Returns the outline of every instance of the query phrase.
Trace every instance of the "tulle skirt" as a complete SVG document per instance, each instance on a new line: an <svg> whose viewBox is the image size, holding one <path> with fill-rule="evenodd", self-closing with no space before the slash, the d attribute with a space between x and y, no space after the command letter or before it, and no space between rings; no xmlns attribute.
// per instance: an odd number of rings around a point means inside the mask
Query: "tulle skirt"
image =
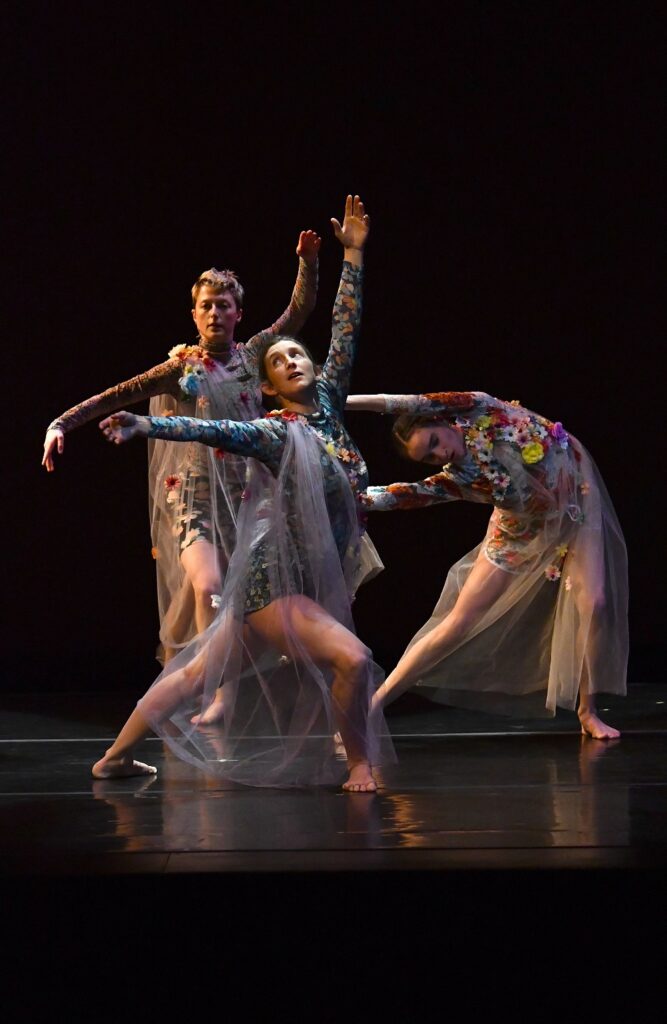
<svg viewBox="0 0 667 1024"><path fill-rule="evenodd" d="M355 636L350 607L355 589L365 574L377 571L371 548L359 525L358 509L343 470L328 456L322 459L323 443L307 428L290 423L288 440L277 478L256 460L248 460L248 475L237 523L237 538L214 622L172 659L139 704L143 717L176 755L206 773L245 784L265 786L291 786L339 783L346 773L346 752L333 741L338 731L346 738L347 753L359 748L375 766L394 759L391 741L383 719L368 716L369 701L384 677L367 649ZM223 720L206 727L191 720L209 707L222 686Z"/></svg>
<svg viewBox="0 0 667 1024"><path fill-rule="evenodd" d="M556 506L545 516L517 514L494 508L484 541L450 568L442 594L429 621L414 636L407 649L440 625L453 608L474 564L482 557L508 574L508 583L501 595L480 617L448 654L415 684L425 696L442 703L514 714L554 714L556 707L575 709L580 686L584 681L591 693L625 694L628 651L628 591L626 550L621 529L601 476L589 454L571 435L566 467L555 484Z"/></svg>

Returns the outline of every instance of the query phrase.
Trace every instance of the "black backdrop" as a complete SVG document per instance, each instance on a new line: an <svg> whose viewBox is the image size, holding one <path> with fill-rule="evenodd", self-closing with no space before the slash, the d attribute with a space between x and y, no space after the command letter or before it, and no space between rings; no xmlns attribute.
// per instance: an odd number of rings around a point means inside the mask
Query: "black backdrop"
<svg viewBox="0 0 667 1024"><path fill-rule="evenodd" d="M463 2L439 5L437 16L428 4L276 4L168 5L15 4L4 14L7 84L3 129L6 161L5 454L3 465L7 599L4 684L7 689L141 689L153 676L157 617L147 520L145 446L110 449L91 425L68 437L65 455L51 477L38 467L44 427L54 415L84 397L159 362L172 345L192 338L188 291L198 272L211 264L236 268L248 290L242 338L270 322L287 301L296 268L294 249L299 229L312 226L323 235L320 302L303 335L319 355L325 351L341 256L328 217L341 215L346 192L359 192L371 215L361 348L354 391L486 390L560 420L590 448L607 482L626 534L631 566L632 679L657 678L663 646L664 547L661 518L664 439L658 315L661 266L659 130L665 120L659 59L663 22L659 3L598 4L578 1L544 4ZM388 567L357 599L357 628L387 668L431 610L449 564L480 539L488 513L479 507L453 506L372 518L370 531ZM417 475L389 451L385 418L357 415L349 419L377 483Z"/></svg>

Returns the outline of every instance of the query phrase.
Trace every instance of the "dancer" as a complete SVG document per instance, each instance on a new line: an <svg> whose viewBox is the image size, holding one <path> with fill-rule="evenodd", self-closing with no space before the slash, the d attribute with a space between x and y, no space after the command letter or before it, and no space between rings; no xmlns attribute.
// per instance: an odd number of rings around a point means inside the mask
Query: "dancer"
<svg viewBox="0 0 667 1024"><path fill-rule="evenodd" d="M350 396L347 408L399 414L392 429L398 449L410 459L444 467L439 473L419 482L368 488L366 502L374 510L408 509L457 499L494 505L484 541L450 569L443 591L430 620L420 629L374 698L376 708L394 699L409 687L422 685L435 700L481 707L491 694L525 695L546 689L546 708L553 714L557 706L573 709L577 705L582 731L597 739L616 738L620 733L599 719L594 698L598 692L625 694L628 646L626 549L618 521L598 470L582 444L562 427L513 402L504 402L480 392L448 392L413 396Z"/></svg>
<svg viewBox="0 0 667 1024"><path fill-rule="evenodd" d="M332 736L337 728L345 745L349 774L343 789L371 793L377 788L370 765L380 763L382 741L391 747L380 715L369 730L368 709L377 678L369 652L355 636L349 603L364 571L360 563L364 513L358 498L368 482L365 464L342 421L360 319L362 255L370 224L359 197L348 197L342 226L332 219L336 236L344 247L343 271L334 308L331 347L319 379L306 347L291 337L269 338L259 356L263 392L280 406L265 419L243 422L143 417L122 411L99 424L110 441L121 443L136 435L202 443L250 458L237 540L214 623L169 664L132 714L113 745L92 769L96 778L150 773L155 770L132 759L135 746L152 727L179 756L208 772L239 782L260 785L297 785L332 781L341 773ZM203 727L191 725L192 712L207 707L220 684L224 685L224 721Z"/></svg>
<svg viewBox="0 0 667 1024"><path fill-rule="evenodd" d="M316 302L319 237L314 231L301 231L298 242L299 270L290 303L278 321L243 344L235 343L234 334L243 314L243 289L234 272L212 268L201 274L192 289L192 315L199 336L195 345L178 345L170 351L168 361L80 403L54 420L47 429L42 463L50 473L55 469L54 455L64 452L65 435L91 420L148 398L152 415L189 415L240 420L251 419L262 413L256 355L267 338L300 331ZM213 465L210 450L198 444L183 446L158 440L150 445L149 461L152 551L156 562L160 627L159 661L166 660L212 622L221 590L221 582L236 541L236 522L245 473L245 459L231 456L222 464Z"/></svg>

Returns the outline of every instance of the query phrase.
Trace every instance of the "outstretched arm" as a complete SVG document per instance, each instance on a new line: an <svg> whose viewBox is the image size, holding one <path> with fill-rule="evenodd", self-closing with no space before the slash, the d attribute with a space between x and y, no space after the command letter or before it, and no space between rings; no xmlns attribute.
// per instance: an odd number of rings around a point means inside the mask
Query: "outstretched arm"
<svg viewBox="0 0 667 1024"><path fill-rule="evenodd" d="M47 429L44 445L42 464L51 473L55 467L53 457L56 451L61 455L64 450L64 438L65 434L100 416L104 416L126 405L130 405L159 394L176 394L178 390L178 380L182 373L182 366L178 359L171 359L145 372L89 398L68 410L52 422Z"/></svg>
<svg viewBox="0 0 667 1024"><path fill-rule="evenodd" d="M420 481L412 483L396 483L385 486L374 486L367 489L364 496L364 504L374 511L386 511L400 509L422 508L435 504L463 499L463 495L459 487L444 474L440 473Z"/></svg>
<svg viewBox="0 0 667 1024"><path fill-rule="evenodd" d="M473 411L490 397L480 392L441 392L416 395L389 395L385 394L369 395L354 395L347 398L346 409L353 411L370 411L397 415L403 413L415 414L424 416Z"/></svg>
<svg viewBox="0 0 667 1024"><path fill-rule="evenodd" d="M121 410L98 424L109 442L121 444L135 437L156 438L169 441L190 442L195 441L228 452L258 459L271 465L276 465L284 448L286 425L280 418L249 421L219 420L205 420L189 417L162 417L140 416Z"/></svg>
<svg viewBox="0 0 667 1024"><path fill-rule="evenodd" d="M359 197L349 195L346 200L345 214L342 226L334 217L331 221L336 236L344 248L344 262L338 291L334 305L332 321L332 337L328 355L322 373L322 378L332 389L337 397L339 406L342 412L348 392L351 373L361 320L363 251L370 229L370 220Z"/></svg>
<svg viewBox="0 0 667 1024"><path fill-rule="evenodd" d="M299 267L296 281L289 305L280 317L270 326L252 337L245 345L246 356L252 361L256 360L258 351L266 338L282 334L295 335L299 333L316 304L318 281L318 257L321 240L315 231L307 230L300 233L296 251L299 258Z"/></svg>

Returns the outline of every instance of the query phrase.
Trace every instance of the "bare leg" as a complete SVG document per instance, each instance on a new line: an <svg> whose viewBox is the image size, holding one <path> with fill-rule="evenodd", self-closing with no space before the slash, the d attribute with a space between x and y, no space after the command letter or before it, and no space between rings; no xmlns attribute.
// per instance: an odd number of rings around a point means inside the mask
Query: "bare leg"
<svg viewBox="0 0 667 1024"><path fill-rule="evenodd" d="M441 623L406 652L373 697L372 712L378 711L387 703L391 702L412 685L426 672L443 659L476 623L487 609L500 597L510 583L513 576L492 565L481 552L466 581L452 610Z"/></svg>
<svg viewBox="0 0 667 1024"><path fill-rule="evenodd" d="M102 779L114 777L127 777L139 775L150 775L156 773L156 768L134 760L131 755L134 747L146 737L151 731L139 709L135 708L128 719L112 746L107 750L103 758L96 762L92 769L92 773L95 778Z"/></svg>
<svg viewBox="0 0 667 1024"><path fill-rule="evenodd" d="M213 544L205 540L201 540L192 544L184 550L181 556L181 563L193 586L195 598L195 622L199 635L208 627L215 617L216 611L212 603L212 597L220 594L222 585L218 551ZM223 719L224 709L222 688L218 688L213 700L203 713L193 716L192 724L211 725Z"/></svg>
<svg viewBox="0 0 667 1024"><path fill-rule="evenodd" d="M369 763L365 737L367 709L364 688L368 664L365 649L357 637L310 599L302 596L289 599L288 606L283 598L248 617L248 624L254 633L262 637L280 650L284 649L285 641L282 617L287 609L290 625L314 662L330 666L333 673L332 691L338 726L347 754L349 776L343 787L348 792L374 792L378 789Z"/></svg>
<svg viewBox="0 0 667 1024"><path fill-rule="evenodd" d="M97 778L124 777L138 775L155 774L158 769L134 760L132 756L134 748L152 731L140 709L136 707L129 717L112 745L101 759L93 765L92 774ZM203 685L203 672L208 651L208 643L191 662L163 677L150 691L153 706L163 718L167 718L183 699L184 692L194 691Z"/></svg>
<svg viewBox="0 0 667 1024"><path fill-rule="evenodd" d="M582 733L594 739L603 740L615 739L620 737L620 731L604 723L597 715L595 695L589 692L588 672L584 664L579 693L578 715L581 726Z"/></svg>

